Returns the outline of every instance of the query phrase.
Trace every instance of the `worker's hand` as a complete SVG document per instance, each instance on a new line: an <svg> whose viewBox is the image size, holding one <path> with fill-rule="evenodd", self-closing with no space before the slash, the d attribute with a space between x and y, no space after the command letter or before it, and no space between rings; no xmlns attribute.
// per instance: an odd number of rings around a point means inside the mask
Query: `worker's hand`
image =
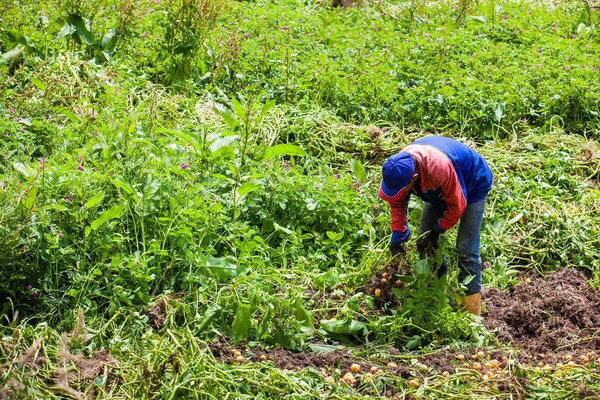
<svg viewBox="0 0 600 400"><path fill-rule="evenodd" d="M436 231L432 229L428 234L418 239L416 244L417 250L420 255L427 254L431 256L433 255L435 251L438 247L439 239L440 234Z"/></svg>
<svg viewBox="0 0 600 400"><path fill-rule="evenodd" d="M399 254L403 257L406 253L406 249L404 243L398 242L392 243L391 242L389 248L392 255L393 256L397 256L395 255Z"/></svg>

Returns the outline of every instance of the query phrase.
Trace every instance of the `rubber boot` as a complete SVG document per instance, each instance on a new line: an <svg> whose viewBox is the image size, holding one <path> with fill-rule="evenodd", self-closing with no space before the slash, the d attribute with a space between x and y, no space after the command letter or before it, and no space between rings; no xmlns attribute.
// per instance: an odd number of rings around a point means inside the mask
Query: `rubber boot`
<svg viewBox="0 0 600 400"><path fill-rule="evenodd" d="M463 309L469 313L479 316L481 316L481 293L479 292L474 294L463 297Z"/></svg>

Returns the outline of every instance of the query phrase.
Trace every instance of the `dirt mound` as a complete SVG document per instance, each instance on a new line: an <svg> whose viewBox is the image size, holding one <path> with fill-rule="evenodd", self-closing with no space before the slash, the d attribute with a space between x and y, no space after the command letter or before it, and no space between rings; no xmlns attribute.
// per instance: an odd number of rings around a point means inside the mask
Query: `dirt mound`
<svg viewBox="0 0 600 400"><path fill-rule="evenodd" d="M561 268L544 278L536 274L534 270L527 271L520 276L522 282L506 293L494 288L483 289L483 301L488 312L483 322L487 329L496 330L497 337L501 340L520 346L532 353L560 352L562 350L600 350L600 294L592 289L587 283L585 276L581 272L571 269Z"/></svg>
<svg viewBox="0 0 600 400"><path fill-rule="evenodd" d="M149 318L149 322L154 330L158 330L163 329L166 318L167 303L166 299L160 299L150 305L147 314Z"/></svg>
<svg viewBox="0 0 600 400"><path fill-rule="evenodd" d="M110 356L109 352L105 349L101 349L93 352L91 358L86 358L79 354L75 356L75 360L80 377L85 380L93 380L104 372L105 367L116 367L118 364L116 360Z"/></svg>
<svg viewBox="0 0 600 400"><path fill-rule="evenodd" d="M392 259L383 269L374 273L365 285L365 289L366 293L373 295L375 299L376 306L381 307L396 307L400 305L400 303L394 293L392 288L396 288L400 289L404 287L403 283L398 280L398 276L405 276L410 275L410 265L408 265L404 259Z"/></svg>

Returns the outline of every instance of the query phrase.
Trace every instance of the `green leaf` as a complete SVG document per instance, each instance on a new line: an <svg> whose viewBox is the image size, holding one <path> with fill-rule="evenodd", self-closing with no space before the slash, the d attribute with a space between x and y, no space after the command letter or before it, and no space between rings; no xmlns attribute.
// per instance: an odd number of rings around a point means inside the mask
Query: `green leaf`
<svg viewBox="0 0 600 400"><path fill-rule="evenodd" d="M76 32L76 28L72 25L67 22L61 27L55 40L58 40L69 35L71 35Z"/></svg>
<svg viewBox="0 0 600 400"><path fill-rule="evenodd" d="M295 339L293 333L289 332L285 330L280 326L279 326L273 336L276 342L280 344L283 347L291 350L295 350L297 348L297 344Z"/></svg>
<svg viewBox="0 0 600 400"><path fill-rule="evenodd" d="M47 85L44 82L37 78L31 78L31 82L41 90L44 91L47 89Z"/></svg>
<svg viewBox="0 0 600 400"><path fill-rule="evenodd" d="M117 40L116 30L117 29L113 28L109 30L108 30L106 34L104 36L101 42L101 46L104 52L110 56L111 55L112 55L116 46Z"/></svg>
<svg viewBox="0 0 600 400"><path fill-rule="evenodd" d="M266 313L262 316L261 320L257 328L257 336L258 338L262 338L263 336L269 332L269 328L271 324L272 317L271 316L271 306L268 306Z"/></svg>
<svg viewBox="0 0 600 400"><path fill-rule="evenodd" d="M88 209L92 208L93 207L100 202L104 198L106 194L105 192L102 192L97 195L93 197L85 203L85 208Z"/></svg>
<svg viewBox="0 0 600 400"><path fill-rule="evenodd" d="M298 297L294 303L295 309L294 311L296 319L300 322L306 327L313 328L312 318L312 314L304 308L302 301Z"/></svg>
<svg viewBox="0 0 600 400"><path fill-rule="evenodd" d="M195 150L200 151L202 150L202 146L191 136L185 133L170 129L162 128L160 128L156 131L159 133L164 133L166 134L175 136L180 139L187 144L190 144Z"/></svg>
<svg viewBox="0 0 600 400"><path fill-rule="evenodd" d="M79 117L77 117L74 113L67 109L62 107L56 106L58 107L54 107L54 111L55 111L60 114L62 114L68 117L71 122L76 123L80 121Z"/></svg>
<svg viewBox="0 0 600 400"><path fill-rule="evenodd" d="M95 230L97 229L109 220L119 217L126 205L122 203L121 205L113 206L108 210L102 213L100 217L91 223L91 228Z"/></svg>
<svg viewBox="0 0 600 400"><path fill-rule="evenodd" d="M330 240L334 241L334 242L342 239L344 235L344 232L340 233L333 232L331 231L327 231L326 234Z"/></svg>
<svg viewBox="0 0 600 400"><path fill-rule="evenodd" d="M352 318L348 318L344 320L320 320L320 328L326 331L331 333L342 334L351 334L360 333L364 334L368 333L368 331L365 324L359 321L353 320Z"/></svg>
<svg viewBox="0 0 600 400"><path fill-rule="evenodd" d="M501 122L500 121L503 117L505 114L506 103L502 102L496 104L495 113L495 118L497 122Z"/></svg>
<svg viewBox="0 0 600 400"><path fill-rule="evenodd" d="M257 123L261 121L268 112L273 108L275 104L275 100L272 100L263 105L263 106L256 121L257 121Z"/></svg>
<svg viewBox="0 0 600 400"><path fill-rule="evenodd" d="M308 199L305 199L306 206L309 211L311 211L315 210L318 206L318 202L311 198L306 198Z"/></svg>
<svg viewBox="0 0 600 400"><path fill-rule="evenodd" d="M237 276L237 265L233 263L226 258L218 258L211 256L207 256L204 262L204 265L210 273L218 278L219 280L224 281L236 276Z"/></svg>
<svg viewBox="0 0 600 400"><path fill-rule="evenodd" d="M196 327L197 331L199 332L203 330L217 315L221 310L222 309L218 305L214 305L208 309L202 318L198 323Z"/></svg>
<svg viewBox="0 0 600 400"><path fill-rule="evenodd" d="M273 222L273 227L274 225L275 230L284 232L285 233L289 235L293 233L292 230L291 230L287 228L282 226L275 222Z"/></svg>
<svg viewBox="0 0 600 400"><path fill-rule="evenodd" d="M0 65L5 64L9 64L12 60L20 55L24 50L24 46L20 45L19 45L5 53L3 53L0 57Z"/></svg>
<svg viewBox="0 0 600 400"><path fill-rule="evenodd" d="M351 297L350 297L346 303L349 309L354 311L358 311L360 307L359 305L359 301L362 296L363 298L363 294L364 293L361 292L357 293Z"/></svg>
<svg viewBox="0 0 600 400"><path fill-rule="evenodd" d="M37 198L38 191L38 187L37 186L33 186L29 192L28 191L27 197L24 203L26 209L30 211L33 206Z"/></svg>
<svg viewBox="0 0 600 400"><path fill-rule="evenodd" d="M218 114L222 116L225 122L230 128L232 130L234 130L239 124L235 117L231 112L229 109L222 105L217 103L215 103L213 108Z"/></svg>
<svg viewBox="0 0 600 400"><path fill-rule="evenodd" d="M132 187L121 179L122 178L113 178L111 182L116 186L120 188L130 195L134 195L135 193Z"/></svg>
<svg viewBox="0 0 600 400"><path fill-rule="evenodd" d="M512 225L516 223L523 217L523 213L519 213L514 217L510 219L507 223L507 225Z"/></svg>
<svg viewBox="0 0 600 400"><path fill-rule="evenodd" d="M89 21L76 14L70 14L67 18L67 23L68 23L75 28L77 34L86 44L90 45L95 44L95 40L92 34L89 29Z"/></svg>
<svg viewBox="0 0 600 400"><path fill-rule="evenodd" d="M22 163L14 163L13 166L15 169L26 177L31 177L35 175L35 170L32 168Z"/></svg>
<svg viewBox="0 0 600 400"><path fill-rule="evenodd" d="M471 20L472 19L475 21L485 24L487 23L487 18L484 16L471 16Z"/></svg>
<svg viewBox="0 0 600 400"><path fill-rule="evenodd" d="M245 120L247 115L245 108L241 105L237 99L233 98L232 99L232 104L235 112L239 120Z"/></svg>
<svg viewBox="0 0 600 400"><path fill-rule="evenodd" d="M237 343L241 340L246 337L248 331L252 324L250 307L249 305L239 304L234 321L232 326L234 333L234 342Z"/></svg>
<svg viewBox="0 0 600 400"><path fill-rule="evenodd" d="M338 345L316 344L308 344L308 347L315 353L321 353L325 354L330 353L337 350L344 349L345 347L346 346Z"/></svg>
<svg viewBox="0 0 600 400"><path fill-rule="evenodd" d="M270 147L266 149L261 161L264 161L272 158L279 157L284 155L291 156L305 156L306 152L300 147L295 145L289 144L279 144Z"/></svg>
<svg viewBox="0 0 600 400"><path fill-rule="evenodd" d="M237 195L241 197L242 196L246 194L256 190L260 188L261 186L260 184L253 182L247 182L237 189Z"/></svg>
<svg viewBox="0 0 600 400"><path fill-rule="evenodd" d="M427 277L431 275L431 268L428 260L427 259L424 259L420 260L414 264L415 275L418 277Z"/></svg>
<svg viewBox="0 0 600 400"><path fill-rule="evenodd" d="M239 135L228 135L215 140L208 147L214 157L229 150L229 151L233 152L233 148L230 147L231 144L239 139Z"/></svg>
<svg viewBox="0 0 600 400"><path fill-rule="evenodd" d="M359 181L364 182L366 182L367 178L365 169L363 165L357 159L351 158L349 160L350 168L353 174L357 177Z"/></svg>
<svg viewBox="0 0 600 400"><path fill-rule="evenodd" d="M412 339L407 342L405 346L408 349L412 349L420 346L421 344L421 337L417 335L415 335Z"/></svg>

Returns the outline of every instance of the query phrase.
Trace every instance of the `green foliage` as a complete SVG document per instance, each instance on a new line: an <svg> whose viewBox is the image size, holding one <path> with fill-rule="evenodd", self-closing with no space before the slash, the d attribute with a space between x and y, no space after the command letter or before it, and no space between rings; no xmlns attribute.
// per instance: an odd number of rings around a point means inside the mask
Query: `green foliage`
<svg viewBox="0 0 600 400"><path fill-rule="evenodd" d="M55 366L64 363L60 331L71 331L82 308L88 321L89 341L74 340L68 345L87 354L106 347L123 367L91 382L75 382L76 391L95 390L99 397L162 398L227 396L320 398L324 392L338 397L383 396L387 389L362 381L361 392L325 384L319 373L309 370L293 376L271 366L226 365L215 360L205 343L216 338L244 346L270 346L302 351L360 345L378 362L391 356L376 347L392 345L415 351L459 341L484 344L489 337L476 320L456 311L457 255L453 245L445 245L451 273L442 279L433 278L429 261L418 261L411 243L408 247L414 270L397 296L402 306L378 311L362 285L388 260L389 214L377 195L382 160L428 130L467 141L486 158L495 175L482 230L482 256L491 268L484 270L484 285L510 288L521 269L534 268L544 273L561 266L585 269L595 287L600 286L598 148L593 140L599 133L598 18L588 2L548 6L511 2L427 2L379 3L344 9L299 2L258 3L201 0L121 2L21 2L18 8L0 3L0 266L3 344L0 348L2 381L23 384L29 397L50 398L71 395L54 388ZM45 362L36 373L16 363L36 338L43 338ZM385 384L400 393L411 391L400 377L390 377ZM164 302L164 322L153 323L149 310ZM408 222L416 228L420 215L419 203L411 203ZM422 388L420 394L435 399L439 391ZM456 231L444 235L453 244ZM548 385L535 375L541 390ZM461 388L476 389L469 380ZM557 388L557 397L570 392Z"/></svg>
<svg viewBox="0 0 600 400"><path fill-rule="evenodd" d="M165 11L166 19L162 20L164 32L164 38L160 44L157 61L165 62L168 66L166 70L166 82L173 84L182 84L196 71L206 78L208 61L203 51L209 35L216 29L221 15L228 13L227 2L220 0L181 0L167 3Z"/></svg>

